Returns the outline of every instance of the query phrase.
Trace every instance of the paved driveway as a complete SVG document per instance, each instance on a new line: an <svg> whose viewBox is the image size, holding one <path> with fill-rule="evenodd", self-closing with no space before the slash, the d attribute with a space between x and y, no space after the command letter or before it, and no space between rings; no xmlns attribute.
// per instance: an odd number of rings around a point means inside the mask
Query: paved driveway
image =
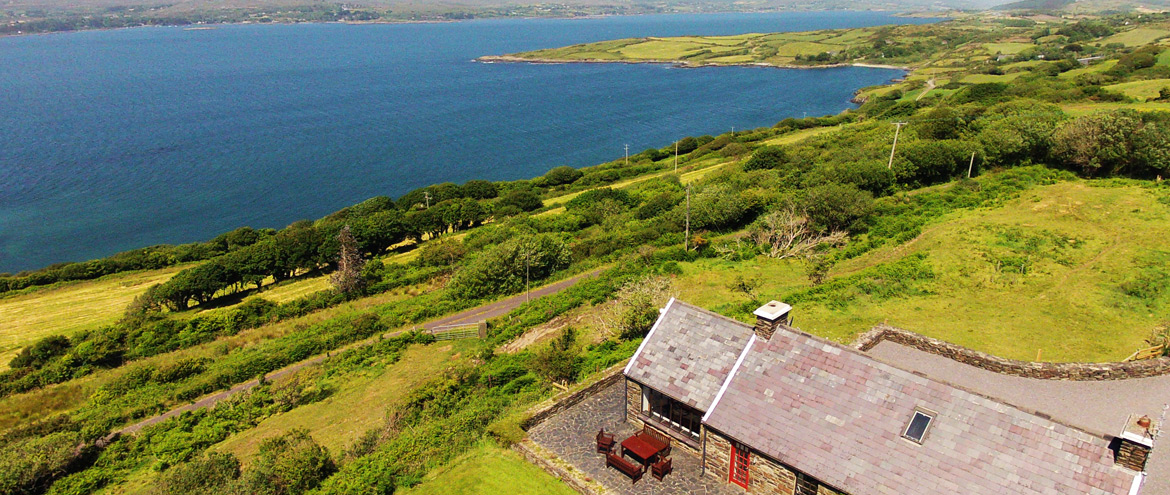
<svg viewBox="0 0 1170 495"><path fill-rule="evenodd" d="M1078 381L1044 380L1003 375L960 363L953 360L888 341L882 341L867 353L874 357L903 369L920 372L932 377L1003 401L1013 405L1042 412L1057 420L1073 425L1097 434L1119 435L1129 415L1134 413L1147 415L1156 419L1161 416L1165 404L1170 403L1170 375L1159 377L1104 381ZM1148 477L1140 495L1170 495L1170 436L1166 436L1154 449L1147 467Z"/></svg>

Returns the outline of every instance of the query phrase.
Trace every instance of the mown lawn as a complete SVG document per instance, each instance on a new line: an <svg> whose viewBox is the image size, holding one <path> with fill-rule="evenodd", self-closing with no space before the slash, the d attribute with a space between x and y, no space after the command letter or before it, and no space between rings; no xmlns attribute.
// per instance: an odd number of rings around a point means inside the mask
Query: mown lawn
<svg viewBox="0 0 1170 495"><path fill-rule="evenodd" d="M997 209L953 212L928 225L918 237L903 245L885 247L835 266L829 275L836 279L854 276L853 283L818 300L794 303L797 327L845 343L875 325L884 322L979 350L1014 359L1057 361L1118 361L1143 346L1143 340L1170 310L1170 251L1164 241L1165 226L1170 219L1170 193L1129 183L1104 182L1098 183L1076 181L1037 188ZM755 291L761 300L780 299L810 286L803 262L759 258L744 262L707 259L685 264L675 287L681 298L749 321L750 314L741 310L748 297L729 288L737 277L759 280ZM888 269L920 253L933 276L916 279Z"/></svg>
<svg viewBox="0 0 1170 495"><path fill-rule="evenodd" d="M164 269L113 275L90 281L68 283L61 286L36 290L26 294L0 298L0 370L7 369L10 361L23 346L50 335L67 335L80 330L94 328L115 322L123 315L127 305L137 296L153 285L167 280L187 266L177 266Z"/></svg>
<svg viewBox="0 0 1170 495"><path fill-rule="evenodd" d="M518 453L482 442L480 446L445 466L429 473L422 483L411 488L395 491L401 495L444 495L453 494L476 495L573 495L577 493L546 472L524 460Z"/></svg>

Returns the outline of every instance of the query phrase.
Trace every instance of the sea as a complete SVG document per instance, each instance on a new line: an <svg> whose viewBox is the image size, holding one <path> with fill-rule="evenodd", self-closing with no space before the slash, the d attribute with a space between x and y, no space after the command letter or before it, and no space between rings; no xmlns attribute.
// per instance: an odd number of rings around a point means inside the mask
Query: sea
<svg viewBox="0 0 1170 495"><path fill-rule="evenodd" d="M933 22L884 12L836 12L658 15L565 19L496 19L446 23L372 24L223 25L210 29L155 27L0 38L0 272L15 272L67 261L81 261L154 244L200 241L241 226L280 228L300 219L314 219L376 195L396 196L428 184L475 179L512 180L535 177L556 166L591 166L651 147L664 147L683 137L770 126L783 118L835 114L850 107L855 90L903 76L899 70L852 67L806 70L753 67L681 68L658 64L528 64L475 62L477 57L627 37L738 34Z"/></svg>

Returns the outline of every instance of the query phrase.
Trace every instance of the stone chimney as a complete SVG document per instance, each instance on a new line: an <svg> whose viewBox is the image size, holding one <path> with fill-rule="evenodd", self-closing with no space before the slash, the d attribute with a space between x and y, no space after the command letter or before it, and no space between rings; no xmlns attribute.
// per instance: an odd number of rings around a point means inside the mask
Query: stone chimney
<svg viewBox="0 0 1170 495"><path fill-rule="evenodd" d="M792 308L787 304L773 300L753 312L758 317L754 329L754 333L760 338L768 341L780 325L788 326L791 321L789 314Z"/></svg>
<svg viewBox="0 0 1170 495"><path fill-rule="evenodd" d="M1145 468L1147 459L1153 445L1152 432L1157 431L1155 422L1148 416L1140 416L1132 413L1129 417L1121 435L1117 438L1116 463L1126 468L1139 472L1143 472Z"/></svg>

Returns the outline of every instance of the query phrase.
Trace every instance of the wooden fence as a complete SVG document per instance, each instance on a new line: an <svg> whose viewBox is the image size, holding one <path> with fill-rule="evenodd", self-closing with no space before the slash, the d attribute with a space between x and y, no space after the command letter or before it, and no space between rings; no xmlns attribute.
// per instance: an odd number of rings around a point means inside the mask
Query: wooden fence
<svg viewBox="0 0 1170 495"><path fill-rule="evenodd" d="M1167 350L1167 344L1160 345L1139 350L1125 359L1124 361L1133 361L1157 358L1165 354Z"/></svg>
<svg viewBox="0 0 1170 495"><path fill-rule="evenodd" d="M445 325L434 327L426 331L435 337L436 340L455 340L475 338L486 338L487 323L482 321L475 323Z"/></svg>

